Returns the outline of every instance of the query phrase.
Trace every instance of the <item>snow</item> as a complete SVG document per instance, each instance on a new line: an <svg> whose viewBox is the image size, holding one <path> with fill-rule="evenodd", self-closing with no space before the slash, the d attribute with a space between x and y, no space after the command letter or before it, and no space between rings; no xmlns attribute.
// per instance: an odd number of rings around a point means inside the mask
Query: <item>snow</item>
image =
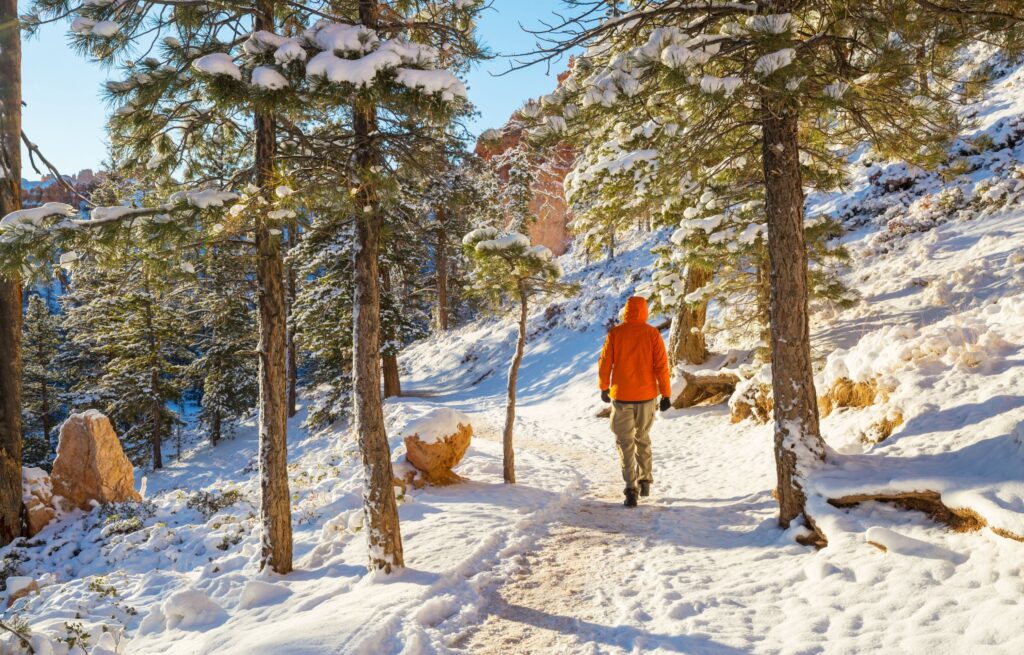
<svg viewBox="0 0 1024 655"><path fill-rule="evenodd" d="M52 218L76 216L77 211L69 205L63 203L49 202L39 207L17 210L6 215L0 221L0 234L6 231L32 231L45 227Z"/></svg>
<svg viewBox="0 0 1024 655"><path fill-rule="evenodd" d="M792 25L792 14L766 14L764 15L751 16L746 19L746 25L747 29L753 32L760 32L770 34L781 34L789 30Z"/></svg>
<svg viewBox="0 0 1024 655"><path fill-rule="evenodd" d="M446 437L458 433L460 425L467 426L472 425L472 419L466 414L450 408L443 407L434 409L425 414L410 421L401 428L400 435L403 437L416 435L420 441L429 444L437 443Z"/></svg>
<svg viewBox="0 0 1024 655"><path fill-rule="evenodd" d="M162 630L173 630L190 631L211 627L223 621L226 617L225 611L210 599L204 591L197 589L190 589L174 593L157 608L153 609L140 624L140 633L145 634Z"/></svg>
<svg viewBox="0 0 1024 655"><path fill-rule="evenodd" d="M361 25L330 24L317 29L313 36L313 40L317 47L324 51L332 52L364 54L374 49L380 40L374 32Z"/></svg>
<svg viewBox="0 0 1024 655"><path fill-rule="evenodd" d="M440 94L444 100L449 101L459 98L465 98L467 94L466 87L450 70L424 70L405 68L399 68L397 72L397 81L410 88L420 90L428 94Z"/></svg>
<svg viewBox="0 0 1024 655"><path fill-rule="evenodd" d="M232 202L240 197L236 193L212 189L207 190L189 191L185 193L185 198L189 205L193 206L199 209L207 209L213 207L222 207L226 203Z"/></svg>
<svg viewBox="0 0 1024 655"><path fill-rule="evenodd" d="M258 87L269 90L279 90L289 87L289 81L278 71L274 68L269 66L259 66L252 71L252 85Z"/></svg>
<svg viewBox="0 0 1024 655"><path fill-rule="evenodd" d="M234 62L230 55L223 53L213 53L198 58L191 63L196 70L209 75L223 75L240 81L242 77L240 68Z"/></svg>
<svg viewBox="0 0 1024 655"><path fill-rule="evenodd" d="M787 48L759 57L755 63L754 71L761 76L767 76L791 64L795 55L795 50L791 48Z"/></svg>
<svg viewBox="0 0 1024 655"><path fill-rule="evenodd" d="M238 604L238 609L246 610L282 602L290 596L292 592L284 585L271 583L259 580L250 580L243 589Z"/></svg>
<svg viewBox="0 0 1024 655"><path fill-rule="evenodd" d="M493 239L484 240L476 243L475 248L478 252L497 251L520 249L526 249L530 247L530 239L525 235L516 232L512 232Z"/></svg>
<svg viewBox="0 0 1024 655"><path fill-rule="evenodd" d="M139 208L128 206L101 206L93 209L90 213L90 219L93 221L115 221L132 214L136 212Z"/></svg>
<svg viewBox="0 0 1024 655"><path fill-rule="evenodd" d="M95 20L77 15L72 21L70 25L70 31L77 34L87 35L90 34L93 28L98 23Z"/></svg>
<svg viewBox="0 0 1024 655"><path fill-rule="evenodd" d="M6 579L6 586L8 597L28 589L35 581L34 578L27 576L11 576Z"/></svg>
<svg viewBox="0 0 1024 655"><path fill-rule="evenodd" d="M105 38L110 38L116 35L120 30L120 26L117 22L109 20L104 20L98 22L91 27L90 34Z"/></svg>

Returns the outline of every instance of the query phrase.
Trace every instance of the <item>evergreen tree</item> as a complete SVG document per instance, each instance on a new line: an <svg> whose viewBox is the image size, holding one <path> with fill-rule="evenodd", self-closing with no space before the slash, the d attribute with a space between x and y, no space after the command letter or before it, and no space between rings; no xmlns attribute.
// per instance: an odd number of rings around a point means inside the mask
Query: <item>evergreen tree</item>
<svg viewBox="0 0 1024 655"><path fill-rule="evenodd" d="M549 60L581 44L600 45L578 62L574 74L578 98L569 114L550 110L551 121L576 119L585 125L593 113L630 106L680 107L679 131L684 135L673 154L679 179L702 186L708 177L745 159L758 165L763 186L771 283L769 302L780 525L802 517L819 545L825 542L806 509L803 479L825 460L826 449L820 433L809 346L807 246L804 231L804 184L828 188L844 165L841 146L853 146L869 138L881 154L925 165L940 161L960 125L952 106L956 90L947 87L959 50L974 39L996 39L1015 47L1020 36L1020 6L1012 0L966 0L953 6L914 0L879 1L785 0L757 3L679 3L669 0L644 0L631 4L621 16L602 18L606 0L567 0L578 11L547 31L553 44L538 54L537 60Z"/></svg>
<svg viewBox="0 0 1024 655"><path fill-rule="evenodd" d="M169 407L180 399L183 390L185 368L191 356L188 347L190 334L182 329L181 315L186 312L180 296L175 294L166 270L158 272L128 261L123 268L105 264L103 268L88 260L81 260L74 266L71 291L64 299L66 348L80 354L73 360L65 358L65 365L88 371L71 389L70 402L74 411L99 408L113 421L127 455L136 463L148 461L154 470L163 467L162 445L180 419Z"/></svg>
<svg viewBox="0 0 1024 655"><path fill-rule="evenodd" d="M41 296L33 294L29 299L23 322L22 341L23 362L22 377L22 405L23 463L27 466L48 468L54 452L54 447L51 441L56 422L63 413L61 398L62 377L56 362L61 336L58 316L52 313L46 302Z"/></svg>
<svg viewBox="0 0 1024 655"><path fill-rule="evenodd" d="M200 259L193 295L196 302L188 314L197 318L198 338L191 346L199 354L189 367L189 375L202 390L200 420L207 429L211 444L216 445L223 437L233 435L234 422L253 410L258 403L257 362L254 351L257 339L254 292L255 286L250 278L239 272L252 269L246 261L252 254L238 246L222 245L207 251Z"/></svg>
<svg viewBox="0 0 1024 655"><path fill-rule="evenodd" d="M473 290L487 304L495 309L518 304L518 337L515 351L508 373L506 419L503 431L503 475L506 483L516 483L513 441L518 371L525 351L528 312L530 301L540 294L571 292L574 287L558 281L562 274L561 267L553 258L551 251L543 246L532 246L525 235L515 232L501 233L497 228L478 228L465 235L463 243L467 256L473 260L475 282Z"/></svg>

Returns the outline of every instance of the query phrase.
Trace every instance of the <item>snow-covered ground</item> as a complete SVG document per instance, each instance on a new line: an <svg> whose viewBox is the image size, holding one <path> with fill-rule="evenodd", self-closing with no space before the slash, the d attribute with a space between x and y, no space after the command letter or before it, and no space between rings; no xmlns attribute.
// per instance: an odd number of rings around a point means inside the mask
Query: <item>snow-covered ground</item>
<svg viewBox="0 0 1024 655"><path fill-rule="evenodd" d="M810 506L831 543L821 551L799 545L776 524L771 425L731 422L726 405L668 411L654 425L655 492L634 511L623 508L614 439L599 412L595 364L606 324L651 270L650 247L661 235L631 236L612 263L588 264L569 254L562 261L569 279L582 284L581 295L535 308L521 378L516 440L519 485L502 485L500 434L506 369L514 344L513 322L487 319L412 346L402 356L407 397L387 403L386 413L397 460L404 428L438 405L464 412L472 418L476 436L458 472L471 482L454 487L411 490L399 505L408 569L390 577L365 574L358 458L352 438L341 428L309 434L292 421L290 451L297 571L285 577L257 573L255 430L251 423L214 449L204 443L146 481L144 505L68 516L25 546L0 550L4 570L34 577L42 589L3 612L7 623L28 621L34 633L65 637L81 630L86 653L262 654L579 653L1024 653L1024 543L995 533L1024 534L1024 198L1015 167L1021 156L1024 72L1009 71L980 103L980 130L995 145L965 154L974 168L948 182L895 166L860 166L848 193L813 199L812 208L844 216L854 263L846 281L863 296L858 307L814 316L819 394L839 378L877 381L885 398L869 408L836 410L822 421L832 461L812 479ZM823 502L827 495L927 490L939 492L947 505L973 509L991 528L959 534L921 514L877 503L841 510ZM898 414L902 423L879 445L866 438L880 419ZM37 653L68 653L69 645L38 640ZM887 179L910 178L886 191Z"/></svg>

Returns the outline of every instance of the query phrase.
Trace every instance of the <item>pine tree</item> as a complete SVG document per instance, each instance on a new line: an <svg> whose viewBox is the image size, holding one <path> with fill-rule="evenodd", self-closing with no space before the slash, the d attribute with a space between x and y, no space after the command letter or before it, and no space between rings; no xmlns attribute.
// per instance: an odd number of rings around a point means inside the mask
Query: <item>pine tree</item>
<svg viewBox="0 0 1024 655"><path fill-rule="evenodd" d="M553 259L551 251L543 246L532 246L525 235L515 232L501 233L497 228L479 228L467 234L462 240L467 256L473 260L475 282L474 291L487 305L497 309L513 304L518 306L518 337L515 352L508 372L506 419L503 431L503 475L506 483L516 483L513 441L518 373L524 354L527 337L527 319L531 300L542 294L572 292L574 287L558 281L562 274L560 265Z"/></svg>
<svg viewBox="0 0 1024 655"><path fill-rule="evenodd" d="M29 299L23 322L22 343L23 358L22 381L22 391L23 461L25 465L48 468L54 451L51 441L53 429L58 418L62 413L61 390L62 382L57 363L57 358L61 335L58 317L51 312L46 302L41 296L33 294Z"/></svg>
<svg viewBox="0 0 1024 655"><path fill-rule="evenodd" d="M665 0L643 0L618 17L596 18L608 6L604 0L569 0L580 12L547 31L556 43L538 53L537 60L550 60L581 44L598 44L592 67L585 56L574 73L579 104L572 102L569 114L552 110L549 118L587 122L592 111L631 106L667 107L673 104L682 109L677 128L683 136L673 156L680 179L702 186L706 178L745 159L759 166L763 188L771 285L769 305L780 523L784 527L801 516L820 545L825 541L806 509L804 479L824 462L826 449L820 433L809 346L808 259L804 220L804 185L833 185L845 162L837 146L853 146L869 138L880 153L927 166L941 160L960 125L952 104L956 90L946 87L960 49L977 38L994 39L1017 46L1022 27L1019 3L1009 0L964 0L953 7L940 2L888 1L776 0L754 4L682 3Z"/></svg>
<svg viewBox="0 0 1024 655"><path fill-rule="evenodd" d="M198 338L191 346L199 354L189 367L189 375L202 390L200 421L207 428L211 444L216 445L223 437L232 435L234 421L243 417L255 408L258 402L257 363L254 350L257 341L254 292L256 288L251 279L238 273L252 268L246 261L252 255L239 247L219 246L203 254L198 264L194 290L195 306L188 314L196 319Z"/></svg>
<svg viewBox="0 0 1024 655"><path fill-rule="evenodd" d="M110 417L117 429L126 453L136 463L147 461L154 470L163 467L162 445L179 419L168 407L180 399L183 389L185 368L191 356L188 347L190 335L182 330L181 315L186 311L179 295L175 297L165 269L159 272L128 262L122 269L106 264L101 268L86 259L74 264L71 292L63 298L68 349L75 349L88 365L88 376L78 380L71 390L70 402L74 410L99 409Z"/></svg>
<svg viewBox="0 0 1024 655"><path fill-rule="evenodd" d="M303 282L295 298L293 319L306 366L306 382L312 390L307 415L307 425L316 427L328 425L350 416L352 407L352 384L353 230L346 220L348 213L344 210L333 211L323 206L302 241L288 256Z"/></svg>

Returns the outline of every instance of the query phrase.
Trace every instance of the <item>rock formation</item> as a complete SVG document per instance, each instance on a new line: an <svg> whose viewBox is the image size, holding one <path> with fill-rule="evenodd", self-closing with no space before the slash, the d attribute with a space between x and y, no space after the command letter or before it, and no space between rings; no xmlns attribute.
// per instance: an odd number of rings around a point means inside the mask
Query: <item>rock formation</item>
<svg viewBox="0 0 1024 655"><path fill-rule="evenodd" d="M25 508L25 516L26 536L33 537L55 518L56 514L53 504L51 481L50 476L40 468L22 467L22 478L23 502Z"/></svg>
<svg viewBox="0 0 1024 655"><path fill-rule="evenodd" d="M546 246L556 255L565 254L570 240L568 225L571 217L564 195L564 180L575 158L575 152L567 143L546 150L543 155L533 161L534 182L531 187L534 195L529 207L536 220L528 229L528 234L533 244ZM526 131L519 114L515 112L506 125L494 131L501 136L495 140L481 140L476 147L476 154L486 161L499 160L498 175L502 182L508 180L508 165L499 165L502 156L517 148L525 147ZM567 77L566 73L559 77L559 84Z"/></svg>
<svg viewBox="0 0 1024 655"><path fill-rule="evenodd" d="M471 442L473 431L468 416L446 408L440 408L415 421L403 430L407 461L420 472L428 483L436 485L446 485L461 482L462 478L453 472L453 468L461 461Z"/></svg>
<svg viewBox="0 0 1024 655"><path fill-rule="evenodd" d="M71 415L61 427L59 443L51 477L53 493L63 498L68 508L92 509L93 502L103 503L141 500L140 496L134 489L133 467L124 453L119 440L107 418L98 411L91 410L84 413Z"/></svg>

